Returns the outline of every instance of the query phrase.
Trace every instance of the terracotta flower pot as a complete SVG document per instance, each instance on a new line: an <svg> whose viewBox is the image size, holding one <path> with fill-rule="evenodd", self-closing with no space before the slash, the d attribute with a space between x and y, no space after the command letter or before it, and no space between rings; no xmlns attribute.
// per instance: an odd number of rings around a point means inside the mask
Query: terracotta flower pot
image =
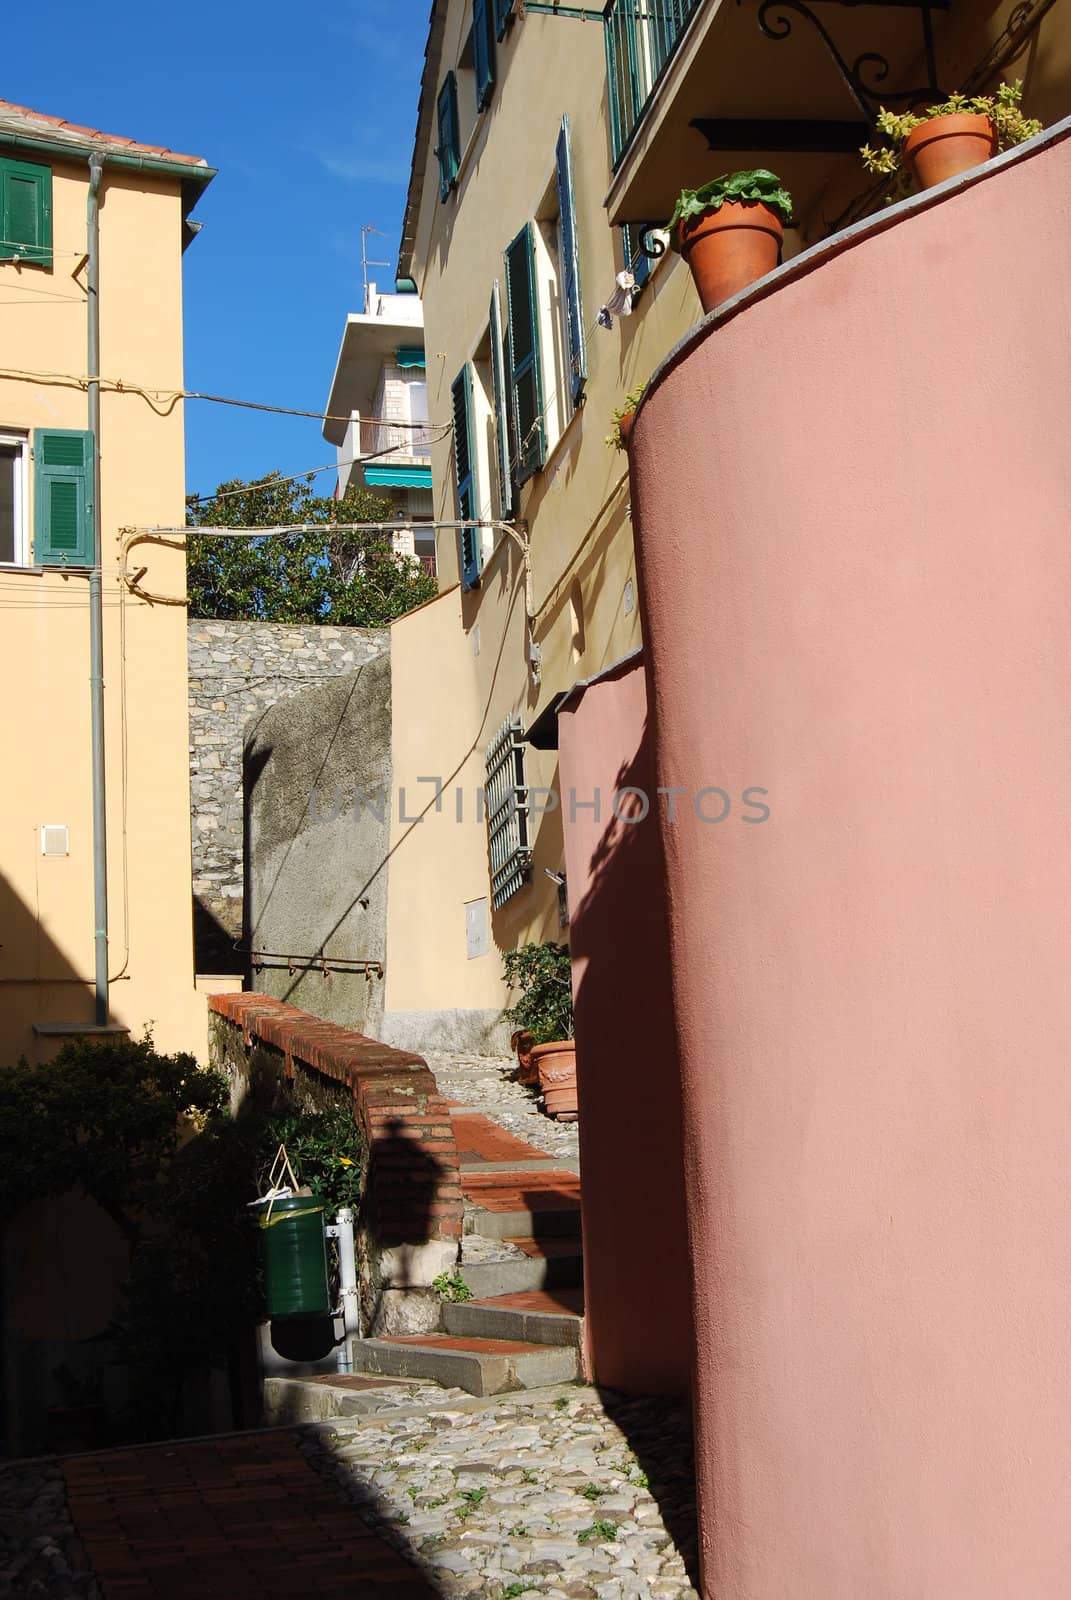
<svg viewBox="0 0 1071 1600"><path fill-rule="evenodd" d="M538 1080L538 1076L533 1058L535 1043L533 1036L527 1029L519 1029L511 1035L511 1045L516 1053L518 1061L518 1079L523 1085L534 1085Z"/></svg>
<svg viewBox="0 0 1071 1600"><path fill-rule="evenodd" d="M986 115L963 113L932 118L911 131L904 143L903 154L920 189L927 189L982 164L994 155L996 147L996 134L991 120Z"/></svg>
<svg viewBox="0 0 1071 1600"><path fill-rule="evenodd" d="M745 202L725 201L720 208L688 219L680 224L680 250L692 273L704 312L708 312L778 266L784 227L777 213L761 201Z"/></svg>
<svg viewBox="0 0 1071 1600"><path fill-rule="evenodd" d="M531 1052L544 1098L544 1105L548 1114L555 1117L575 1117L578 1109L575 1042L568 1040L538 1045Z"/></svg>
<svg viewBox="0 0 1071 1600"><path fill-rule="evenodd" d="M622 447L627 450L628 448L635 414L633 410L618 420L618 429Z"/></svg>

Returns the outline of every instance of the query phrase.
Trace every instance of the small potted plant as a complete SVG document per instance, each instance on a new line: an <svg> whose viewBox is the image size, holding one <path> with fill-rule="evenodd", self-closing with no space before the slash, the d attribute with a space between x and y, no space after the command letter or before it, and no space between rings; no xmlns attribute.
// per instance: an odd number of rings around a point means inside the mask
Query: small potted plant
<svg viewBox="0 0 1071 1600"><path fill-rule="evenodd" d="M576 1062L573 1025L571 966L568 945L549 941L542 943L530 943L504 954L505 977L511 989L520 990L518 1001L506 1014L515 1027L514 1042L523 1068L527 1057L530 1075L539 1082L547 1114L569 1120L577 1115Z"/></svg>
<svg viewBox="0 0 1071 1600"><path fill-rule="evenodd" d="M922 112L895 113L882 107L876 120L877 129L891 143L877 147L863 146L860 152L868 172L881 176L900 175L900 192L907 193L906 177L913 179L916 189L925 190L975 167L998 153L1019 145L1042 131L1041 121L1025 117L1021 111L1022 81L1001 84L993 95L969 97L958 93Z"/></svg>
<svg viewBox="0 0 1071 1600"><path fill-rule="evenodd" d="M696 190L682 190L668 225L673 248L684 257L690 268L705 313L751 284L778 266L785 223L792 221L792 200L778 177L763 168L719 177Z"/></svg>
<svg viewBox="0 0 1071 1600"><path fill-rule="evenodd" d="M612 428L605 441L608 447L623 451L627 449L635 410L646 388L646 381L627 392L621 407L612 412Z"/></svg>

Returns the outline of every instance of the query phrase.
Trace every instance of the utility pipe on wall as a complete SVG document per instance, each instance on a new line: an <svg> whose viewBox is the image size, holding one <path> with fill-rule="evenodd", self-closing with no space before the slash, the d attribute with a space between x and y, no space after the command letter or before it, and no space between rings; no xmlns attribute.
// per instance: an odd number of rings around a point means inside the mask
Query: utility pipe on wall
<svg viewBox="0 0 1071 1600"><path fill-rule="evenodd" d="M91 437L91 470L93 490L93 558L90 576L90 608L91 764L94 901L95 1021L99 1026L109 1022L107 861L104 718L102 559L100 465L99 197L103 171L103 158L95 152L89 159L89 186L87 202L87 312L88 426Z"/></svg>

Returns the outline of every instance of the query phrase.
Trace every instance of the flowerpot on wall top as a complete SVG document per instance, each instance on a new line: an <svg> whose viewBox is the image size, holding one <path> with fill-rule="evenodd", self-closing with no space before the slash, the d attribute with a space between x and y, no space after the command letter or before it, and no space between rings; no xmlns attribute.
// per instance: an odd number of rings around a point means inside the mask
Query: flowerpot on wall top
<svg viewBox="0 0 1071 1600"><path fill-rule="evenodd" d="M710 311L777 267L783 239L783 225L778 213L761 201L725 201L717 208L683 220L680 225L680 251L691 271L704 312Z"/></svg>
<svg viewBox="0 0 1071 1600"><path fill-rule="evenodd" d="M959 113L931 118L912 130L904 142L903 153L919 189L928 189L979 165L992 157L996 149L996 133L991 119L984 114Z"/></svg>

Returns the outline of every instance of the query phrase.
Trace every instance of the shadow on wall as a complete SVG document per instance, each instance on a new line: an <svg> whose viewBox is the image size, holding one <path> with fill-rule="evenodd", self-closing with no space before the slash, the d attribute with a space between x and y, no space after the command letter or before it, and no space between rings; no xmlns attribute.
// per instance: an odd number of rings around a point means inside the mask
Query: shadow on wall
<svg viewBox="0 0 1071 1600"><path fill-rule="evenodd" d="M94 982L87 972L80 976L67 957L50 938L36 912L26 905L6 877L0 872L0 1067L25 1055L34 1058L33 1023L49 1020L92 1021ZM41 881L45 872L64 871L69 863L39 858L37 896L46 907L62 887ZM92 964L92 910L87 906L84 943L88 963Z"/></svg>
<svg viewBox="0 0 1071 1600"><path fill-rule="evenodd" d="M241 928L229 929L200 895L193 895L193 927L195 970L198 975L242 975L244 982L248 982L249 966L248 956L235 946L241 944Z"/></svg>
<svg viewBox="0 0 1071 1600"><path fill-rule="evenodd" d="M575 997L588 1346L598 1381L631 1393L689 1393L694 1343L691 1258L688 1245L679 1055L673 1008L664 855L655 804L642 815L643 799L656 794L649 717L641 720L643 669L637 665L619 679L593 687L596 697L562 739L563 762L588 793L600 788L612 815L573 831L570 879L584 886L571 920L570 945L575 970L582 973ZM572 740L593 751L586 732L606 728L607 749L635 746L609 782L599 769L599 754L567 751ZM608 796L630 789L640 792L622 797L619 817L612 812ZM587 758L593 765L582 773L572 770ZM642 1261L642 1292L636 1275Z"/></svg>

